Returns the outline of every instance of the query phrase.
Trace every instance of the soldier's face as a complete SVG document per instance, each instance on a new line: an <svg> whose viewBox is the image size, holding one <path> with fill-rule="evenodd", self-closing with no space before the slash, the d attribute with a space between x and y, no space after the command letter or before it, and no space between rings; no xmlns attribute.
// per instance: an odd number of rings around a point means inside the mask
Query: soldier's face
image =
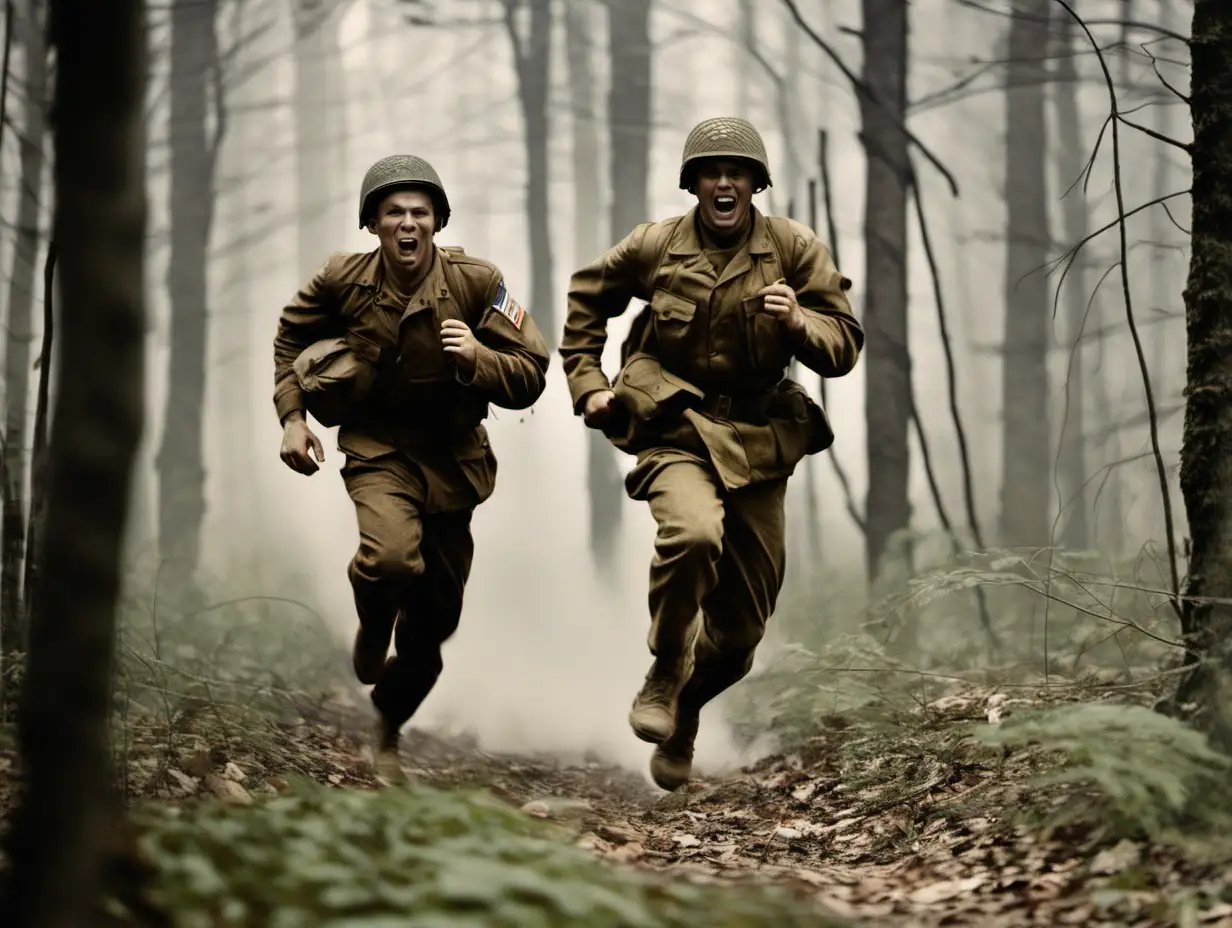
<svg viewBox="0 0 1232 928"><path fill-rule="evenodd" d="M368 230L377 236L383 257L389 266L412 274L423 269L432 260L435 219L433 203L429 194L421 190L395 191L381 200L368 224Z"/></svg>
<svg viewBox="0 0 1232 928"><path fill-rule="evenodd" d="M740 162L722 159L706 160L700 164L696 174L695 189L702 221L709 230L720 234L731 233L743 228L748 220L754 182L751 172Z"/></svg>

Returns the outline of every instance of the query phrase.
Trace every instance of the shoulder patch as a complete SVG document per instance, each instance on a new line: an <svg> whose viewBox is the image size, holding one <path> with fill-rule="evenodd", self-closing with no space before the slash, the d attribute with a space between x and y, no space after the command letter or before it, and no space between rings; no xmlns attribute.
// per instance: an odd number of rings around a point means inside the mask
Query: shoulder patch
<svg viewBox="0 0 1232 928"><path fill-rule="evenodd" d="M520 329L525 313L523 308L509 293L502 279L498 285L495 297L491 305L492 309L506 317L516 328Z"/></svg>

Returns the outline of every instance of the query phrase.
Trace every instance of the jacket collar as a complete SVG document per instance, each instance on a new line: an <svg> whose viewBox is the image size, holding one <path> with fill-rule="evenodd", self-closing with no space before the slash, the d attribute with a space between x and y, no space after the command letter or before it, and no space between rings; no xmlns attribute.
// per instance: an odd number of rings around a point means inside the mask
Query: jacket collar
<svg viewBox="0 0 1232 928"><path fill-rule="evenodd" d="M694 206L685 214L677 225L668 248L669 255L679 257L697 255L703 250L698 228L701 221L698 207ZM751 255L772 253L773 249L769 237L768 225L764 216L755 206L749 205L753 222L752 229L746 243L747 252Z"/></svg>

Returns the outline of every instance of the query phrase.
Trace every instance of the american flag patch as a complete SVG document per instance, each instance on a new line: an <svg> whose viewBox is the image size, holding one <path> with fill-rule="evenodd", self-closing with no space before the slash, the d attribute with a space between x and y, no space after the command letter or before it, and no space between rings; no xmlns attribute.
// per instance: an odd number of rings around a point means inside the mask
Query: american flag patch
<svg viewBox="0 0 1232 928"><path fill-rule="evenodd" d="M503 281L501 281L491 308L505 316L519 330L525 314L523 307L510 296Z"/></svg>

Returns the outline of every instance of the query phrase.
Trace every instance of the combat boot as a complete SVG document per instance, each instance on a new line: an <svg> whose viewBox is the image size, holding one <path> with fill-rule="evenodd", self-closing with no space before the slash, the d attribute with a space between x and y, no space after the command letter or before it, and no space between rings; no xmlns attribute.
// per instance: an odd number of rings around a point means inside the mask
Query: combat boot
<svg viewBox="0 0 1232 928"><path fill-rule="evenodd" d="M373 728L373 754L376 779L383 787L406 783L408 779L401 765L398 750L400 735L398 728L389 724L381 715Z"/></svg>
<svg viewBox="0 0 1232 928"><path fill-rule="evenodd" d="M656 746L650 762L651 779L662 789L672 791L685 784L690 778L695 742L699 725L699 710L681 705L672 735Z"/></svg>
<svg viewBox="0 0 1232 928"><path fill-rule="evenodd" d="M657 745L669 738L675 727L678 696L689 676L692 662L684 660L669 663L656 659L646 677L642 688L635 699L629 715L629 723L634 733L639 739Z"/></svg>
<svg viewBox="0 0 1232 928"><path fill-rule="evenodd" d="M394 623L370 623L366 625L361 622L357 631L353 647L352 659L354 671L360 683L367 685L375 684L385 669Z"/></svg>

